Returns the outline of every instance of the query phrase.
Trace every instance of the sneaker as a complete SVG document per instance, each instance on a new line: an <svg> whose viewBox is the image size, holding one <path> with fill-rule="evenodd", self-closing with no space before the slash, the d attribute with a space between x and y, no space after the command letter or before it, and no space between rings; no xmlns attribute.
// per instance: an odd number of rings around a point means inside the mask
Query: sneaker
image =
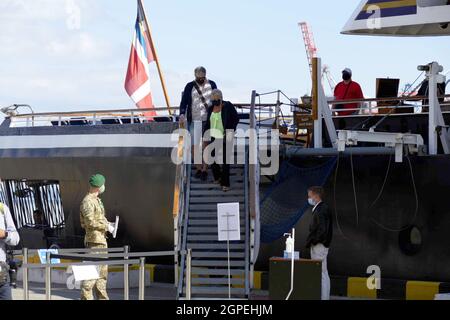
<svg viewBox="0 0 450 320"><path fill-rule="evenodd" d="M223 192L227 192L230 191L230 187L223 186L222 189Z"/></svg>
<svg viewBox="0 0 450 320"><path fill-rule="evenodd" d="M197 170L196 175L195 173L195 177L196 179L200 179L202 176L202 171L201 170Z"/></svg>
<svg viewBox="0 0 450 320"><path fill-rule="evenodd" d="M221 180L220 179L218 180L214 180L214 184L221 185Z"/></svg>
<svg viewBox="0 0 450 320"><path fill-rule="evenodd" d="M209 172L205 171L201 173L201 180L205 182L207 181L208 177L208 173Z"/></svg>

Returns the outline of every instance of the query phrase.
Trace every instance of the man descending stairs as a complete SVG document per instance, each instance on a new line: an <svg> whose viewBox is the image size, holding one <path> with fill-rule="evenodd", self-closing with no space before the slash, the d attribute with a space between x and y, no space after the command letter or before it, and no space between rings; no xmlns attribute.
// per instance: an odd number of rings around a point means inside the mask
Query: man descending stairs
<svg viewBox="0 0 450 320"><path fill-rule="evenodd" d="M227 243L218 241L218 232L217 203L240 203L241 241L231 241L229 247L230 252L231 284L231 298L236 299L244 299L249 297L249 259L248 238L249 229L248 212L247 190L246 165L231 165L230 172L231 191L223 192L219 184L214 184L213 179L210 174L207 183L195 177L195 170L191 169L190 186L188 194L187 218L182 233L186 239L182 239L184 248L192 250L191 289L191 295L193 299L227 299L229 295L228 260ZM184 268L181 278L182 284L182 297L186 297L186 268Z"/></svg>

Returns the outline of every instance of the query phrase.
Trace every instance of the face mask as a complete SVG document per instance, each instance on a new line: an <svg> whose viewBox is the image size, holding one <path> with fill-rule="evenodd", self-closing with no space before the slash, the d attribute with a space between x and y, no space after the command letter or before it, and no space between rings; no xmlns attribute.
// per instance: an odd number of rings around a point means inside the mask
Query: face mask
<svg viewBox="0 0 450 320"><path fill-rule="evenodd" d="M221 100L213 100L212 103L213 106L220 106L221 104Z"/></svg>
<svg viewBox="0 0 450 320"><path fill-rule="evenodd" d="M311 198L308 198L308 202L310 206L315 206L317 204L316 201Z"/></svg>
<svg viewBox="0 0 450 320"><path fill-rule="evenodd" d="M343 73L343 77L342 77L344 81L349 81L351 79L351 75L349 73L345 72Z"/></svg>
<svg viewBox="0 0 450 320"><path fill-rule="evenodd" d="M103 186L101 186L99 190L99 194L103 194L104 193L106 188L104 184Z"/></svg>

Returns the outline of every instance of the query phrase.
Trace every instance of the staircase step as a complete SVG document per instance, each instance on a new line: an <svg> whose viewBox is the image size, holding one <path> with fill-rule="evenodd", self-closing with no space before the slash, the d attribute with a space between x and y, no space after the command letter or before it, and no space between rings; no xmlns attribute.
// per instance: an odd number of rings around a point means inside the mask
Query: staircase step
<svg viewBox="0 0 450 320"><path fill-rule="evenodd" d="M191 203L189 204L209 204L228 203L235 203L239 202L240 203L244 203L245 201L245 197L233 196L234 195L228 196L226 193L220 197L211 197L207 196L203 197L191 197L189 202Z"/></svg>
<svg viewBox="0 0 450 320"><path fill-rule="evenodd" d="M222 258L226 259L228 258L228 254L226 251L222 252L205 252L193 251L192 253L192 257L195 258ZM245 259L245 252L230 252L230 259L235 259L239 258L241 259Z"/></svg>
<svg viewBox="0 0 450 320"><path fill-rule="evenodd" d="M244 189L240 190L233 189L227 192L223 192L223 191L219 189L217 190L209 190L205 191L201 190L191 190L190 195L191 197L204 196L212 196L210 197L219 196L244 196L246 191L242 190Z"/></svg>
<svg viewBox="0 0 450 320"><path fill-rule="evenodd" d="M227 286L222 287L216 286L218 287L196 287L192 286L191 291L192 294L204 294L216 296L219 295L226 297L228 297L229 290ZM234 295L245 295L246 293L245 289L237 288L231 288L231 294ZM183 293L186 294L186 290L184 288Z"/></svg>
<svg viewBox="0 0 450 320"><path fill-rule="evenodd" d="M231 169L230 172L230 176L243 176L245 172L243 169ZM199 181L202 179L195 177L196 173L196 170L194 170L193 172L192 170L191 181ZM208 172L208 178L212 179L214 177L212 172Z"/></svg>
<svg viewBox="0 0 450 320"><path fill-rule="evenodd" d="M228 261L226 260L192 260L192 266L195 267L228 267ZM230 261L230 267L245 267L245 261Z"/></svg>
<svg viewBox="0 0 450 320"><path fill-rule="evenodd" d="M227 276L223 278L208 278L210 277L204 278L192 278L191 280L191 284L192 286L199 285L224 285L228 286L229 282L228 276ZM230 279L231 286L232 285L245 285L245 280L242 276L242 278L234 278Z"/></svg>
<svg viewBox="0 0 450 320"><path fill-rule="evenodd" d="M189 206L189 210L192 211L208 211L212 212L217 211L217 204L193 204ZM245 209L243 204L241 203L239 207L242 212Z"/></svg>
<svg viewBox="0 0 450 320"><path fill-rule="evenodd" d="M194 266L191 270L192 275L201 275L228 276L228 269L216 269L200 268L196 268ZM231 275L238 276L245 276L245 270L241 269L231 269L230 271Z"/></svg>
<svg viewBox="0 0 450 320"><path fill-rule="evenodd" d="M233 170L244 170L244 168L245 168L243 164L230 164L230 169ZM194 174L197 170L196 166L192 166L191 169L191 170ZM213 169L209 168L209 172L211 172L211 170Z"/></svg>
<svg viewBox="0 0 450 320"><path fill-rule="evenodd" d="M215 218L217 221L217 204L213 210L205 211L197 211L191 210L191 212L189 212L189 219L194 218L204 218L206 219L211 218ZM244 216L242 210L241 211L241 219L244 219Z"/></svg>
<svg viewBox="0 0 450 320"><path fill-rule="evenodd" d="M210 219L202 220L190 219L188 223L189 223L189 227L196 226L217 226L217 219ZM240 221L241 223L241 227L245 226L245 219L241 219Z"/></svg>
<svg viewBox="0 0 450 320"><path fill-rule="evenodd" d="M211 183L200 183L196 184L191 184L191 190L212 190L219 191L223 193L229 193L227 192L223 192L221 186L217 184ZM243 193L245 192L243 186L243 181L239 182L239 184L237 183L232 183L235 181L231 181L231 190L229 191L239 191Z"/></svg>
<svg viewBox="0 0 450 320"><path fill-rule="evenodd" d="M210 227L204 226L202 227L189 227L188 229L188 233L189 235L198 234L218 234L218 230L217 226ZM241 234L245 234L244 230L240 229Z"/></svg>
<svg viewBox="0 0 450 320"><path fill-rule="evenodd" d="M217 206L214 210L206 211L193 211L189 212L189 219L194 218L204 218L206 219L211 218L215 218L217 221Z"/></svg>
<svg viewBox="0 0 450 320"><path fill-rule="evenodd" d="M189 248L195 251L196 250L227 250L227 244L225 243L187 243L187 248ZM230 244L230 250L245 250L245 244Z"/></svg>
<svg viewBox="0 0 450 320"><path fill-rule="evenodd" d="M242 164L230 164L230 170L244 170L245 168L246 167ZM196 173L197 169L195 166L192 166L191 168L191 172ZM212 169L208 169L209 171L210 174Z"/></svg>
<svg viewBox="0 0 450 320"><path fill-rule="evenodd" d="M193 241L206 241L204 240L211 241L217 241L218 243L218 235L194 235L188 234L187 240L192 242ZM241 238L243 242L244 240L244 234L245 233L241 232Z"/></svg>

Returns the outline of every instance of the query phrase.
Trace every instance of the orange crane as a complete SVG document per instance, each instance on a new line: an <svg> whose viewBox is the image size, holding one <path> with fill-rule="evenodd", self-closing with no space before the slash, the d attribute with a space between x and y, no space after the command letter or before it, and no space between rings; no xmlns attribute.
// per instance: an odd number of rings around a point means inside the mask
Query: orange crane
<svg viewBox="0 0 450 320"><path fill-rule="evenodd" d="M301 29L303 36L309 67L312 76L312 60L317 57L318 53L318 49L315 43L314 37L310 27L307 22L300 22L299 25ZM333 93L336 86L336 82L331 74L330 70L328 65L324 65L322 72L324 78L325 76ZM323 83L323 78L322 81Z"/></svg>
<svg viewBox="0 0 450 320"><path fill-rule="evenodd" d="M317 57L317 54L318 50L315 44L313 33L311 31L308 24L305 22L300 22L299 25L302 31L308 61L311 75L312 75L312 60Z"/></svg>

